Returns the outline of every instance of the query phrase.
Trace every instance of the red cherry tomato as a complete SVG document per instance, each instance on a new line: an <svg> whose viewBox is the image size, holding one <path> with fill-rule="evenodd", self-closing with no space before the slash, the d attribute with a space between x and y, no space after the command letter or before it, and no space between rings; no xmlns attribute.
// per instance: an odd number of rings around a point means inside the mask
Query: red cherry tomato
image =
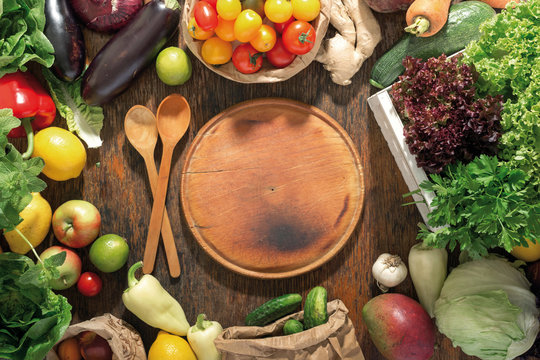
<svg viewBox="0 0 540 360"><path fill-rule="evenodd" d="M234 51L232 57L232 61L237 70L245 74L249 74L257 72L262 66L263 58L261 53L257 52L250 43L246 43L238 46Z"/></svg>
<svg viewBox="0 0 540 360"><path fill-rule="evenodd" d="M204 0L207 2L215 9L216 9L217 4L217 0Z"/></svg>
<svg viewBox="0 0 540 360"><path fill-rule="evenodd" d="M195 4L193 12L197 25L202 29L208 31L212 30L216 28L218 24L218 19L216 9L206 1L200 1Z"/></svg>
<svg viewBox="0 0 540 360"><path fill-rule="evenodd" d="M284 31L282 36L285 48L290 52L297 55L302 55L308 53L313 47L315 43L316 37L315 30L311 24L307 22L303 21L294 21Z"/></svg>
<svg viewBox="0 0 540 360"><path fill-rule="evenodd" d="M286 29L288 25L295 21L295 19L292 15L286 22L280 23L275 23L274 25L274 29L275 29L277 33L282 34L285 29Z"/></svg>
<svg viewBox="0 0 540 360"><path fill-rule="evenodd" d="M293 62L297 55L291 53L284 47L282 38L278 38L276 43L272 49L265 53L268 60L274 67L279 68L283 68L289 65Z"/></svg>
<svg viewBox="0 0 540 360"><path fill-rule="evenodd" d="M90 297L97 295L101 291L102 287L102 281L98 275L94 273L90 272L84 272L80 277L77 283L77 287L80 293L85 296Z"/></svg>

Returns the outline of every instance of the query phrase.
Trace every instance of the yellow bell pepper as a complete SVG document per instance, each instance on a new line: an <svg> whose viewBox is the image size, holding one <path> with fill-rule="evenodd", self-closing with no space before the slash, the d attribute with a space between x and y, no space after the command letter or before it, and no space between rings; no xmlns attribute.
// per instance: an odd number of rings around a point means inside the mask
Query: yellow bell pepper
<svg viewBox="0 0 540 360"><path fill-rule="evenodd" d="M11 251L20 254L25 254L32 249L30 246L20 235L17 231L19 231L27 238L34 248L36 247L44 240L48 233L51 225L52 211L50 204L38 193L33 192L32 195L32 200L23 210L19 215L24 220L16 226L16 230L14 230L4 233L4 235L7 241Z"/></svg>

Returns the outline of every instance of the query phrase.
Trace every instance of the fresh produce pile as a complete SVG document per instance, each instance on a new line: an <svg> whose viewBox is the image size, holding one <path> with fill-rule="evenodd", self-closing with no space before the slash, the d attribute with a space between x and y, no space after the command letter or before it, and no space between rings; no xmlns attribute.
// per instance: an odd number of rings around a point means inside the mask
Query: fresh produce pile
<svg viewBox="0 0 540 360"><path fill-rule="evenodd" d="M434 192L433 209L429 216L429 225L442 228L432 232L423 227L419 235L428 245L439 247L449 246L452 251L457 244L475 258L486 255L488 249L500 246L509 252L516 246L528 246L528 239L535 243L540 232L539 157L540 114L537 69L540 65L538 49L530 39L538 38L540 31L539 19L534 14L540 10L539 0L532 0L507 9L481 25L482 35L479 40L468 45L463 60L458 57L447 60L444 56L424 62L407 58L404 62L406 70L400 81L392 86L391 96L404 122L404 134L411 153L417 154L417 164L431 174L431 180L420 185L424 190ZM500 104L501 98L504 103L501 111Z"/></svg>
<svg viewBox="0 0 540 360"><path fill-rule="evenodd" d="M319 0L295 0L291 1L277 0L218 0L209 1L201 0L195 4L188 26L188 32L194 39L204 41L201 50L201 56L208 65L223 65L232 60L235 68L240 72L246 74L254 73L260 70L263 64L263 54L271 65L277 68L284 68L291 64L298 55L303 55L312 50L316 40L316 30L310 22L319 16L321 4Z"/></svg>

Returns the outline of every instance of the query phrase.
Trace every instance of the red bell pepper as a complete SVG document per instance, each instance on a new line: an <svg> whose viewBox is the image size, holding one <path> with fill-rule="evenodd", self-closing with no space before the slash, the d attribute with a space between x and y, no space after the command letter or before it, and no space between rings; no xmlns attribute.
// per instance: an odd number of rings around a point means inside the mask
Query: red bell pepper
<svg viewBox="0 0 540 360"><path fill-rule="evenodd" d="M31 73L18 71L14 73L7 74L0 78L0 108L9 108L13 110L13 115L21 120L22 125L13 129L8 133L8 137L15 138L27 136L28 140L28 149L23 155L24 158L29 158L33 151L33 132L44 128L50 125L54 120L56 113L56 108L54 102L48 93Z"/></svg>

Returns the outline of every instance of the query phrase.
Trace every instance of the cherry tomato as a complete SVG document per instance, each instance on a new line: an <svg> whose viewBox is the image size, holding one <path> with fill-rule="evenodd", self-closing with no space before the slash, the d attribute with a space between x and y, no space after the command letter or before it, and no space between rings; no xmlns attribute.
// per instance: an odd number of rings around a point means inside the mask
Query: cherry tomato
<svg viewBox="0 0 540 360"><path fill-rule="evenodd" d="M242 44L235 48L232 58L232 61L237 70L245 74L250 74L259 71L262 66L263 59L262 54L258 52L249 44Z"/></svg>
<svg viewBox="0 0 540 360"><path fill-rule="evenodd" d="M297 55L302 55L307 53L313 48L316 38L315 30L312 25L304 21L293 21L285 30L282 36L285 48L290 52Z"/></svg>
<svg viewBox="0 0 540 360"><path fill-rule="evenodd" d="M282 34L283 32L289 24L290 25L293 21L294 23L295 19L294 16L291 16L288 20L282 23L276 23L275 22L274 27L277 33Z"/></svg>
<svg viewBox="0 0 540 360"><path fill-rule="evenodd" d="M223 40L231 42L235 40L236 40L234 33L234 20L226 20L224 19L220 16L218 16L218 25L215 30L216 35Z"/></svg>
<svg viewBox="0 0 540 360"><path fill-rule="evenodd" d="M81 274L79 279L77 283L77 287L80 293L85 296L90 297L97 295L101 291L102 287L102 281L98 275L94 273L90 272L86 272Z"/></svg>
<svg viewBox="0 0 540 360"><path fill-rule="evenodd" d="M264 5L264 8L266 16L269 20L275 23L281 23L285 22L292 16L293 10L290 0L267 0Z"/></svg>
<svg viewBox="0 0 540 360"><path fill-rule="evenodd" d="M264 8L264 0L243 0L242 3L242 9L244 10L249 9L253 10L263 18L265 17Z"/></svg>
<svg viewBox="0 0 540 360"><path fill-rule="evenodd" d="M256 35L250 42L250 43L257 51L262 52L266 52L272 49L276 42L276 33L274 29L270 26L263 24L259 29Z"/></svg>
<svg viewBox="0 0 540 360"><path fill-rule="evenodd" d="M216 6L217 12L220 16L226 20L235 20L237 16L242 12L242 6L240 0L217 0Z"/></svg>
<svg viewBox="0 0 540 360"><path fill-rule="evenodd" d="M204 0L207 1L215 10L216 8L216 6L217 0Z"/></svg>
<svg viewBox="0 0 540 360"><path fill-rule="evenodd" d="M214 31L206 31L202 29L198 26L194 17L191 17L188 26L188 31L192 38L199 40L206 40L210 38L214 35Z"/></svg>
<svg viewBox="0 0 540 360"><path fill-rule="evenodd" d="M266 56L268 60L274 67L279 68L283 68L289 65L293 62L297 55L291 53L284 47L282 38L278 38L276 43L270 51L266 52Z"/></svg>
<svg viewBox="0 0 540 360"><path fill-rule="evenodd" d="M298 20L302 20L308 22L313 20L319 15L320 11L320 0L291 0L292 5L293 9L293 16Z"/></svg>
<svg viewBox="0 0 540 360"><path fill-rule="evenodd" d="M256 36L258 31L262 24L262 19L254 10L248 9L241 12L236 19L234 25L234 34L236 39L241 42L248 42Z"/></svg>
<svg viewBox="0 0 540 360"><path fill-rule="evenodd" d="M212 37L204 42L201 49L201 55L204 61L209 64L214 65L219 65L227 63L231 59L232 53L232 47L231 43L223 40L217 37Z"/></svg>
<svg viewBox="0 0 540 360"><path fill-rule="evenodd" d="M196 3L193 10L194 17L196 21L200 28L206 31L214 30L218 24L218 20L216 11L208 2L203 0Z"/></svg>

